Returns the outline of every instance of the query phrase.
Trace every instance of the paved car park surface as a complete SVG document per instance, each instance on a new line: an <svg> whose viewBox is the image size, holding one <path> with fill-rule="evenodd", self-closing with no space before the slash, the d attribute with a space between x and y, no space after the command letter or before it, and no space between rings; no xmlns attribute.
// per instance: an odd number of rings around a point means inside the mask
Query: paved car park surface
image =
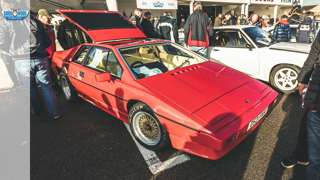
<svg viewBox="0 0 320 180"><path fill-rule="evenodd" d="M70 179L93 179L189 179L199 179L236 180L238 179L251 180L303 179L305 168L299 167L289 170L282 169L279 163L282 157L290 153L296 142L297 130L302 114L297 108L298 102L298 97L295 93L291 95L280 97L280 101L258 131L252 135L227 155L223 158L217 161L212 161L189 155L190 159L169 169L160 172L154 175L149 171L148 167L131 136L121 121L114 118L99 110L90 104L80 100L75 103L66 103L61 97L60 104L64 115L63 119L54 122L46 120L45 115L35 116L31 116L31 179ZM182 153L171 149L156 153L161 161L165 161Z"/></svg>

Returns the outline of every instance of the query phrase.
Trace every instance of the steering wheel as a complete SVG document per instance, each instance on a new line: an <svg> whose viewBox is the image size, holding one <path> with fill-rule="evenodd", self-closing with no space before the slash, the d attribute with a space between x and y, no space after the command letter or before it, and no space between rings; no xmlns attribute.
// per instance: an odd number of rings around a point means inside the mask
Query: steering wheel
<svg viewBox="0 0 320 180"><path fill-rule="evenodd" d="M140 61L137 61L131 64L132 69L133 68L139 67L144 65L144 63Z"/></svg>

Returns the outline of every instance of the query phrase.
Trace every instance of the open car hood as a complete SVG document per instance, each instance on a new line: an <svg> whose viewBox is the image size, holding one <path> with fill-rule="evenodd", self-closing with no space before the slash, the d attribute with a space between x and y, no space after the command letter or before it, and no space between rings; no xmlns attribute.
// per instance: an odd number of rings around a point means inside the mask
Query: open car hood
<svg viewBox="0 0 320 180"><path fill-rule="evenodd" d="M86 32L93 42L97 42L117 40L124 39L141 39L146 38L143 32L127 20L117 12L106 11L98 10L57 10L58 14L59 13L71 22L82 30Z"/></svg>

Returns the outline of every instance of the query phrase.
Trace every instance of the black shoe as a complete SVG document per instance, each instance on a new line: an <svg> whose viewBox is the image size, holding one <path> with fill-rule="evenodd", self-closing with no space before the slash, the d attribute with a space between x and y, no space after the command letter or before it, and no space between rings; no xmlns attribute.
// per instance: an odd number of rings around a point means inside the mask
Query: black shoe
<svg viewBox="0 0 320 180"><path fill-rule="evenodd" d="M54 120L58 120L62 118L62 115L56 115L51 118Z"/></svg>
<svg viewBox="0 0 320 180"><path fill-rule="evenodd" d="M287 158L289 159L285 159L281 161L281 163L282 167L287 168L287 169L295 167L297 164L303 166L307 166L309 165L309 161L304 160L300 160L298 161L293 158Z"/></svg>
<svg viewBox="0 0 320 180"><path fill-rule="evenodd" d="M298 164L302 166L308 166L309 165L309 161L303 160L298 160L297 163Z"/></svg>
<svg viewBox="0 0 320 180"><path fill-rule="evenodd" d="M288 168L286 169L292 168L297 165L297 160L296 160L292 158L289 158L285 159L281 161L281 166L284 168Z"/></svg>

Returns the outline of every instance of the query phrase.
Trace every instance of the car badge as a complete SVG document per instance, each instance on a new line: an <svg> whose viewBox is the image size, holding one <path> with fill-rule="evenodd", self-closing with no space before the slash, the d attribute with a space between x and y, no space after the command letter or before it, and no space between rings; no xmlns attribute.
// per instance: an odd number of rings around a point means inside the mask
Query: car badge
<svg viewBox="0 0 320 180"><path fill-rule="evenodd" d="M27 10L17 9L14 9L10 10L4 10L2 11L2 15L3 15L5 19L10 20L23 20L29 15L29 11Z"/></svg>

